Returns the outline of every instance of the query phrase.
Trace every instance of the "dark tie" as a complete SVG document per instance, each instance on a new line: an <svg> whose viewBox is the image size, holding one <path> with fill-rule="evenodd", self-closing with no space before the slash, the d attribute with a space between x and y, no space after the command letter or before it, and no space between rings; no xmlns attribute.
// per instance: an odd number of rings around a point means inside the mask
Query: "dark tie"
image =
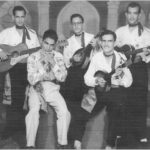
<svg viewBox="0 0 150 150"><path fill-rule="evenodd" d="M26 38L30 40L30 36L28 31L26 27L25 28L24 26L23 31L22 43L26 43Z"/></svg>
<svg viewBox="0 0 150 150"><path fill-rule="evenodd" d="M84 34L84 32L82 32L81 37L81 47L83 47L84 49L85 45Z"/></svg>
<svg viewBox="0 0 150 150"><path fill-rule="evenodd" d="M26 38L30 40L30 36L28 31L26 27L24 26L18 26L16 25L17 30L18 29L22 29L23 31L22 43L26 43Z"/></svg>
<svg viewBox="0 0 150 150"><path fill-rule="evenodd" d="M129 27L133 27L138 26L138 34L140 37L144 29L143 28L142 24L139 22L136 24L129 24Z"/></svg>

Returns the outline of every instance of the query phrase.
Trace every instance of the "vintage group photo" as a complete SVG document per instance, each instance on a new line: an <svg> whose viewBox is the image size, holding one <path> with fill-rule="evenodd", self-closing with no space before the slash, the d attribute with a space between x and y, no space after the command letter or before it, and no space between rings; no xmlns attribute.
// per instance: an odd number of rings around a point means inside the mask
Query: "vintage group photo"
<svg viewBox="0 0 150 150"><path fill-rule="evenodd" d="M115 149L150 149L150 1L100 0L33 0L34 1L17 0L1 1L0 2L0 149L75 149L79 150L84 149L104 149L108 150Z"/></svg>

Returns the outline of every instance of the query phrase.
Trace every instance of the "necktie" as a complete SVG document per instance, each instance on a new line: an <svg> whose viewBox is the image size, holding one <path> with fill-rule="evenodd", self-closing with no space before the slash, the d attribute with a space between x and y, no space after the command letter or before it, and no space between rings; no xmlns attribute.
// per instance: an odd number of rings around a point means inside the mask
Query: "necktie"
<svg viewBox="0 0 150 150"><path fill-rule="evenodd" d="M143 28L142 24L139 22L135 24L129 24L129 27L133 27L138 26L138 34L140 37L144 29Z"/></svg>
<svg viewBox="0 0 150 150"><path fill-rule="evenodd" d="M23 32L22 43L26 43L26 38L30 40L30 36L28 31L26 27L24 25Z"/></svg>
<svg viewBox="0 0 150 150"><path fill-rule="evenodd" d="M16 25L17 30L18 29L22 29L23 31L22 43L26 43L26 38L30 40L30 36L28 31L26 27L24 26L20 26Z"/></svg>
<svg viewBox="0 0 150 150"><path fill-rule="evenodd" d="M84 32L82 32L81 37L81 47L83 47L84 49L85 45L84 34Z"/></svg>

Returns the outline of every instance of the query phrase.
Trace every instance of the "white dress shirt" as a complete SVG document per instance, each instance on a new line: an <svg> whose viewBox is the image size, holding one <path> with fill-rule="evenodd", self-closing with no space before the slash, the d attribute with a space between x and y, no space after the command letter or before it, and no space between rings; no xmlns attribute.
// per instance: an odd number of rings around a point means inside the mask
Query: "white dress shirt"
<svg viewBox="0 0 150 150"><path fill-rule="evenodd" d="M91 87L95 87L97 85L95 81L97 79L94 76L94 74L98 71L103 71L109 73L112 71L111 64L108 64L107 60L106 62L106 57L104 56L103 51L101 51L94 55L94 57L92 59L88 69L85 75L84 76L84 80L86 85ZM130 70L126 67L124 69L123 67L124 76L120 79L119 84L124 87L129 87L132 83L133 80L132 77ZM126 59L126 57L122 54L115 51L114 50L115 57L116 55L116 59L115 68L116 68L122 64ZM118 85L118 79L116 79L114 78L115 74L113 74L111 80L111 84L116 85L116 82Z"/></svg>
<svg viewBox="0 0 150 150"><path fill-rule="evenodd" d="M125 25L127 26L123 26L117 29L116 32L117 37L116 44L116 45L121 46L126 45L124 44L128 44L134 46L136 49L145 47L150 46L150 30L147 28L145 26L141 36L138 35L138 27L137 27L131 32L129 29L129 25Z"/></svg>
<svg viewBox="0 0 150 150"><path fill-rule="evenodd" d="M68 45L64 48L64 53L63 53L66 66L68 69L71 65L70 60L75 52L79 49L82 48L81 45L76 39L75 35L71 36L67 41L68 41ZM85 47L87 45L88 45L89 42L93 39L94 35L92 34L91 34L84 32Z"/></svg>
<svg viewBox="0 0 150 150"><path fill-rule="evenodd" d="M0 34L0 44L7 44L5 45L15 46L21 43L22 43L22 37L23 36L19 35L18 31L17 31L15 26L12 27L8 28L7 28L1 31ZM40 45L36 32L33 29L27 28L31 40L27 39L26 40L27 47L30 49L32 48L39 47Z"/></svg>

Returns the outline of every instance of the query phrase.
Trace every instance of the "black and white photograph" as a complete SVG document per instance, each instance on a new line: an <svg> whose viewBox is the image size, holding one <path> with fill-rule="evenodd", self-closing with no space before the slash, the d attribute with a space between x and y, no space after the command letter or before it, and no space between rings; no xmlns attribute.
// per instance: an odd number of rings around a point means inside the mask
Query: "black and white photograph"
<svg viewBox="0 0 150 150"><path fill-rule="evenodd" d="M107 150L116 149L150 149L150 0L137 1L135 0L27 0L0 0L0 149L75 149L79 150L84 149L103 149Z"/></svg>

